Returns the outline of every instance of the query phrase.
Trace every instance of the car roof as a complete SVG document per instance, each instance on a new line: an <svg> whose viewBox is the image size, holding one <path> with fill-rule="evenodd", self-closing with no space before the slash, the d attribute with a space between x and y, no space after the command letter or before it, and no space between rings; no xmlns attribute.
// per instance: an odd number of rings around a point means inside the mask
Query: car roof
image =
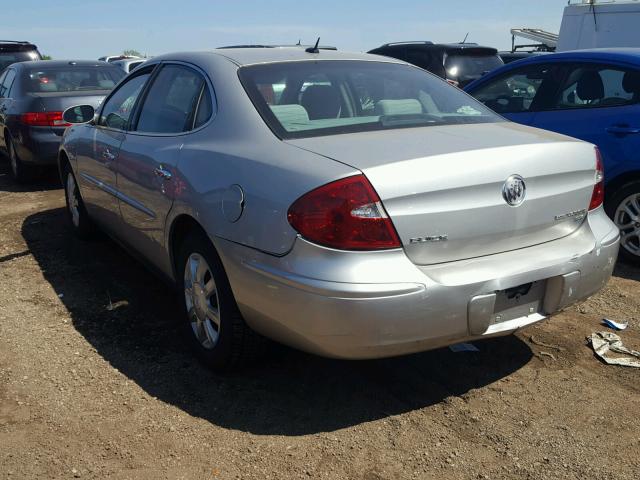
<svg viewBox="0 0 640 480"><path fill-rule="evenodd" d="M526 58L511 62L492 71L480 78L467 85L464 90L468 92L490 80L505 73L522 66L553 62L583 61L604 62L617 62L630 64L634 64L640 67L640 48L626 47L618 48L601 48L549 53L542 55L532 55Z"/></svg>
<svg viewBox="0 0 640 480"><path fill-rule="evenodd" d="M3 49L13 47L20 50L29 49L37 49L36 45L30 42L26 41L3 40L0 40L0 45Z"/></svg>
<svg viewBox="0 0 640 480"><path fill-rule="evenodd" d="M303 48L295 46L296 47L256 48L230 48L217 50L211 53L225 57L240 66L263 63L269 63L291 61L314 60L350 60L373 61L381 61L393 63L406 63L387 57L382 57L364 53L350 52L331 50L320 50L319 53L309 53Z"/></svg>
<svg viewBox="0 0 640 480"><path fill-rule="evenodd" d="M50 67L76 66L85 67L89 66L105 68L112 66L106 62L87 60L37 60L35 61L27 61L14 64L16 67L25 68L41 67L45 68Z"/></svg>
<svg viewBox="0 0 640 480"><path fill-rule="evenodd" d="M372 51L387 48L396 48L408 46L420 48L431 49L460 50L477 50L498 51L493 47L486 46L475 43L436 43L429 41L404 41L402 42L393 42L382 45L381 46L371 50Z"/></svg>
<svg viewBox="0 0 640 480"><path fill-rule="evenodd" d="M128 64L136 62L143 62L149 59L146 58L138 57L135 58L119 59L111 62L107 62L110 64L114 64L118 65L123 64Z"/></svg>
<svg viewBox="0 0 640 480"><path fill-rule="evenodd" d="M627 47L621 48L600 48L550 53L543 55L537 55L518 62L518 66L529 62L552 61L587 60L600 61L617 61L631 63L636 63L640 64L640 48Z"/></svg>

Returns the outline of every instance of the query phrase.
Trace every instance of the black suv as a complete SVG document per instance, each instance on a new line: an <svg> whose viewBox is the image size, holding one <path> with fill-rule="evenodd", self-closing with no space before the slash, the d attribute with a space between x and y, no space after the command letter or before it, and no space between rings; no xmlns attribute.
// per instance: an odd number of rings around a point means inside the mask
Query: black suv
<svg viewBox="0 0 640 480"><path fill-rule="evenodd" d="M480 46L474 43L438 44L427 41L392 42L367 52L371 54L382 55L399 59L415 65L431 72L445 79L451 84L462 87L503 64L496 48Z"/></svg>
<svg viewBox="0 0 640 480"><path fill-rule="evenodd" d="M29 42L22 41L0 40L0 73L7 67L13 63L26 61L41 60L42 56L35 45Z"/></svg>

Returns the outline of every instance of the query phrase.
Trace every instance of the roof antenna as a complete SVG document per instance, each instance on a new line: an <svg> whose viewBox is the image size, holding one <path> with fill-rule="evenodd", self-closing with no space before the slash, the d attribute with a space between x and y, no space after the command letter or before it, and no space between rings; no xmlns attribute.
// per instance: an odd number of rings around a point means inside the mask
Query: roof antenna
<svg viewBox="0 0 640 480"><path fill-rule="evenodd" d="M464 38L462 42L460 43L465 44L467 39L469 35L469 33L468 31Z"/></svg>
<svg viewBox="0 0 640 480"><path fill-rule="evenodd" d="M305 52L310 53L319 53L319 48L318 48L320 40L320 38L319 36L314 47L310 47L305 50Z"/></svg>

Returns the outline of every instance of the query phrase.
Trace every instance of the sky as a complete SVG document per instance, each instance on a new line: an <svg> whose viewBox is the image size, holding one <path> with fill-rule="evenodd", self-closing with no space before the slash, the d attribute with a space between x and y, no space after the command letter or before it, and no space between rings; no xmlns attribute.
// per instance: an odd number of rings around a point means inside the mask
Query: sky
<svg viewBox="0 0 640 480"><path fill-rule="evenodd" d="M59 0L52 2L37 0L23 0L13 3L0 14L0 39L30 40L37 44L41 52L58 59L95 59L103 55L120 53L125 49L134 49L150 56L174 51L203 50L231 44L270 44L313 43L319 35L322 44L335 46L346 51L366 51L387 42L413 40L430 40L436 42L460 42L469 33L468 40L506 50L511 44L510 29L514 27L533 27L558 33L566 0L397 0L393 1L361 0L281 0L258 1L174 0L170 2L145 0Z"/></svg>

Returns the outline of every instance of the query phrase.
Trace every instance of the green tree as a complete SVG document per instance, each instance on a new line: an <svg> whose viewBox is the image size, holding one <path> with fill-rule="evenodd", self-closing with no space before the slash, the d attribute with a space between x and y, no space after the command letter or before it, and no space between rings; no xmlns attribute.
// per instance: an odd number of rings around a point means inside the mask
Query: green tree
<svg viewBox="0 0 640 480"><path fill-rule="evenodd" d="M142 57L142 54L138 51L134 49L127 49L123 51L123 55L129 56L133 56Z"/></svg>
<svg viewBox="0 0 640 480"><path fill-rule="evenodd" d="M42 55L42 60L52 60L52 57L49 55Z"/></svg>

